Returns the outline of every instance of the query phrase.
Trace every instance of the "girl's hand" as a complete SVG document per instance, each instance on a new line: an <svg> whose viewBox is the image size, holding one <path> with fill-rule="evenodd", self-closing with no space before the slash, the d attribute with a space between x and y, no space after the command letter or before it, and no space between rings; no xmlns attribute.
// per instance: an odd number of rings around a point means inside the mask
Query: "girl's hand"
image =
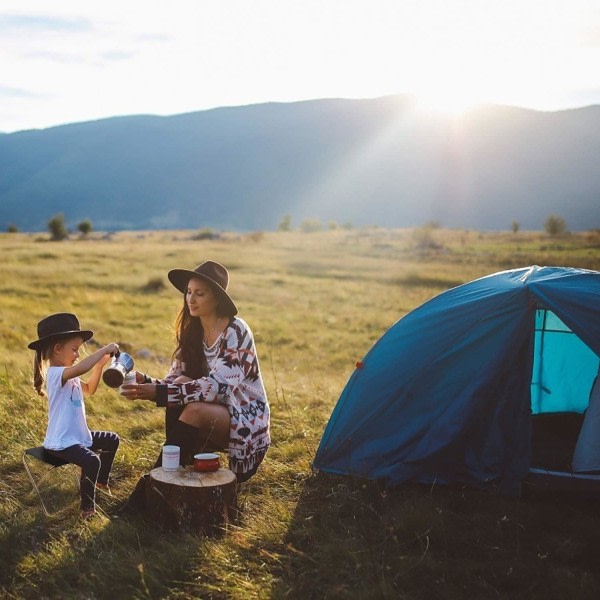
<svg viewBox="0 0 600 600"><path fill-rule="evenodd" d="M64 369L62 377L63 385L66 381L75 377L79 377L86 373L91 371L91 376L87 383L81 382L84 393L91 395L96 391L103 367L110 358L110 353L115 353L119 351L119 347L117 343L112 343L100 348L76 363L72 366Z"/></svg>
<svg viewBox="0 0 600 600"><path fill-rule="evenodd" d="M119 352L119 347L117 343L112 343L103 347L102 350L104 353L95 366L101 369L110 361L112 356Z"/></svg>
<svg viewBox="0 0 600 600"><path fill-rule="evenodd" d="M156 401L156 384L128 384L121 386L120 391L121 395L130 400L141 400Z"/></svg>
<svg viewBox="0 0 600 600"><path fill-rule="evenodd" d="M110 357L115 355L120 352L119 345L115 343L114 343L110 343L103 348L104 352Z"/></svg>

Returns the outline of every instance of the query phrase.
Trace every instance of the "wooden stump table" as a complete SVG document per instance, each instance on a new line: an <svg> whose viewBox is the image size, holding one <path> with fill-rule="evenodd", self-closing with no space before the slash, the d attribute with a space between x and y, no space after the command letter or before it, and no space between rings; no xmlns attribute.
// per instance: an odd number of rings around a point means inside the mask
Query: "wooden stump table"
<svg viewBox="0 0 600 600"><path fill-rule="evenodd" d="M160 526L171 531L180 531L213 534L223 530L233 518L236 504L236 490L237 480L235 474L229 469L220 468L216 471L204 473L195 471L192 466L181 467L176 471L166 471L161 467L151 470L146 489L148 517Z"/></svg>

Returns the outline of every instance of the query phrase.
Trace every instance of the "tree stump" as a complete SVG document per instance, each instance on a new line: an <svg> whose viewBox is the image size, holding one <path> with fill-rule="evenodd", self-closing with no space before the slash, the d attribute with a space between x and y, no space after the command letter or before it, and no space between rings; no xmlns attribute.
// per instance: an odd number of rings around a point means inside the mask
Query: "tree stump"
<svg viewBox="0 0 600 600"><path fill-rule="evenodd" d="M146 490L147 498L147 511L149 518L165 529L172 531L213 534L223 531L234 517L237 481L235 474L229 469L220 468L216 471L203 473L195 471L192 466L181 467L176 471L166 471L161 467L153 469L150 473Z"/></svg>

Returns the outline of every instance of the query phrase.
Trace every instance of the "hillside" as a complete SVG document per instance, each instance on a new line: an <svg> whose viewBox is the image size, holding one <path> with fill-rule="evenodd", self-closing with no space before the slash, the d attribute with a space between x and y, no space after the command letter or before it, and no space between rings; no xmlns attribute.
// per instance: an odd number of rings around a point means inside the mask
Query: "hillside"
<svg viewBox="0 0 600 600"><path fill-rule="evenodd" d="M508 229L514 219L525 229L540 229L549 214L562 215L572 231L600 227L600 172L596 166L600 155L600 106L548 113L500 106L479 107L460 117L421 115L408 97L395 96L368 100L320 100L283 104L276 103L217 109L167 117L129 116L0 135L0 230L14 223L20 230L44 230L50 216L63 211L70 226L89 217L97 230L213 227L238 230L274 229L285 214L291 215L293 227L308 218L356 225L415 226L433 219L445 226L481 229Z"/></svg>

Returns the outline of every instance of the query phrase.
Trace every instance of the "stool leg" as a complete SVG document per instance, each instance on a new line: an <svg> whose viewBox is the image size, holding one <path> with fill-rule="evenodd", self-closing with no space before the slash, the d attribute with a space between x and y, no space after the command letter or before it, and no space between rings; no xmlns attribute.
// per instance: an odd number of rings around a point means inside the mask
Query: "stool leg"
<svg viewBox="0 0 600 600"><path fill-rule="evenodd" d="M26 459L26 454L23 454L23 458L22 458L25 469L32 485L37 495L44 513L48 516L50 516L50 514L46 508L42 498L36 482L31 472Z"/></svg>

